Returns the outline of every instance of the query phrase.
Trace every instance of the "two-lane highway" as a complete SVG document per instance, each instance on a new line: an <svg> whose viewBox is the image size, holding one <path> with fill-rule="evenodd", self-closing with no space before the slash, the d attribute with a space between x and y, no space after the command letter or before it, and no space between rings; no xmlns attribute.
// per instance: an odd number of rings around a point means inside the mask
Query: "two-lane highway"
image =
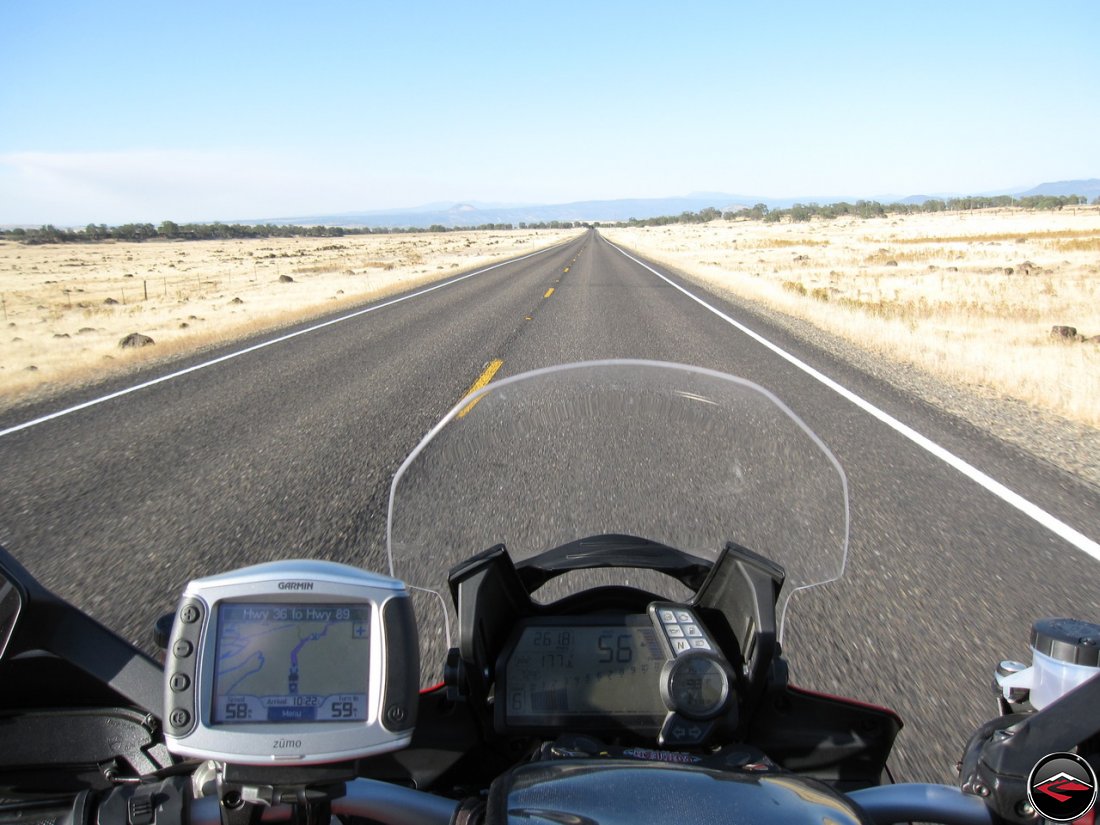
<svg viewBox="0 0 1100 825"><path fill-rule="evenodd" d="M903 779L950 781L968 731L992 713L991 670L1000 658L1025 658L1030 620L1041 615L1072 615L1099 621L1100 562L889 424L892 416L1088 538L1100 538L1100 497L1096 490L854 369L759 317L618 250L593 231L574 241L146 388L0 437L0 541L44 581L109 625L145 644L154 618L172 605L186 579L249 563L299 555L381 567L386 499L394 470L425 432L475 384L558 363L613 357L645 358L693 364L746 377L778 395L831 447L848 475L851 503L849 568L843 581L794 598L786 643L797 683L893 706L906 721L893 764ZM775 349L832 379L868 405L860 407ZM770 348L684 293L677 284L773 344ZM0 416L0 431L49 411Z"/></svg>

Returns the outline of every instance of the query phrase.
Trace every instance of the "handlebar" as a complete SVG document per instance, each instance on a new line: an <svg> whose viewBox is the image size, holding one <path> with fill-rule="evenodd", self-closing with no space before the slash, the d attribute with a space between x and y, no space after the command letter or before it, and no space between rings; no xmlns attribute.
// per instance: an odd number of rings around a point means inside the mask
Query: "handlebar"
<svg viewBox="0 0 1100 825"><path fill-rule="evenodd" d="M993 825L994 820L990 810L981 799L953 787L933 784L901 784L869 788L847 794L878 825L916 821L949 825ZM390 825L450 825L459 803L424 792L374 780L360 778L348 783L346 795L332 803L332 813L366 818ZM190 825L221 825L220 807L216 798L208 797L191 801ZM277 806L264 809L263 822L285 821L293 817L290 806Z"/></svg>
<svg viewBox="0 0 1100 825"><path fill-rule="evenodd" d="M942 825L995 825L995 817L982 799L954 787L931 784L901 784L868 788L846 794L877 825L892 825L899 822L924 822ZM367 819L385 825L452 825L461 803L425 792L379 781L360 778L346 783L346 795L331 802L331 813ZM97 814L90 802L89 791L79 795L71 810L55 817L59 825L87 825L93 821L103 825L128 825L127 803L117 806L100 805ZM192 798L188 795L176 796L177 814L167 816L166 822L187 822L191 825L222 825L222 810L217 796ZM263 807L261 818L266 824L295 820L295 809L289 805ZM0 823L24 822L0 814ZM134 786L110 792L127 796ZM153 816L154 825L161 818Z"/></svg>
<svg viewBox="0 0 1100 825"><path fill-rule="evenodd" d="M913 783L873 787L848 793L848 797L859 805L878 825L889 825L900 822L928 822L943 825L993 825L994 819L991 810L979 797L965 793L957 788L942 785Z"/></svg>

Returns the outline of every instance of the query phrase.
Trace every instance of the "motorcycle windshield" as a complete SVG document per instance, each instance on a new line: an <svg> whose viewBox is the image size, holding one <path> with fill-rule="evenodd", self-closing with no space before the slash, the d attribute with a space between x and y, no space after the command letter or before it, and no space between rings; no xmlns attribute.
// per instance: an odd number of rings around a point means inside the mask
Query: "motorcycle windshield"
<svg viewBox="0 0 1100 825"><path fill-rule="evenodd" d="M537 370L493 383L465 398L432 429L400 467L392 483L387 530L390 574L412 587L426 680L439 675L446 649L453 645L456 617L446 581L450 568L493 545L503 544L517 567L532 563L549 550L606 533L649 540L712 563L728 542L735 542L781 565L787 575L778 606L779 631L790 594L841 576L847 552L848 512L846 480L836 459L815 434L771 393L748 381L701 368L645 361L600 361ZM651 585L652 572L586 569L574 588L627 583L676 600L686 596ZM618 559L629 558L632 544L619 538ZM577 545L577 567L584 567L584 541Z"/></svg>

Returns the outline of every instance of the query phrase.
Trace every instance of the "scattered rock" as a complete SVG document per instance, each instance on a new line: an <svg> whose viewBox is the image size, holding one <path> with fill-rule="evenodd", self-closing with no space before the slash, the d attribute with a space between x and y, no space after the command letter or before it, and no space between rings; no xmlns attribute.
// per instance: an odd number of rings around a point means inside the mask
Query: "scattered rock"
<svg viewBox="0 0 1100 825"><path fill-rule="evenodd" d="M1066 340L1073 340L1077 338L1077 330L1075 327L1063 325L1054 325L1051 329L1051 337Z"/></svg>
<svg viewBox="0 0 1100 825"><path fill-rule="evenodd" d="M235 297L229 302L232 304L243 304L244 302L241 298L237 297Z"/></svg>
<svg viewBox="0 0 1100 825"><path fill-rule="evenodd" d="M810 260L809 255L799 254L794 256L794 262L805 262Z"/></svg>
<svg viewBox="0 0 1100 825"><path fill-rule="evenodd" d="M1096 335L1091 337L1083 339L1089 343L1100 344L1100 335Z"/></svg>
<svg viewBox="0 0 1100 825"><path fill-rule="evenodd" d="M293 283L294 279L290 276L284 274L279 276L278 281L282 283Z"/></svg>
<svg viewBox="0 0 1100 825"><path fill-rule="evenodd" d="M55 333L52 338L59 339L67 339L71 337L69 333Z"/></svg>
<svg viewBox="0 0 1100 825"><path fill-rule="evenodd" d="M958 267L952 266L947 268L948 273L949 272L959 272Z"/></svg>
<svg viewBox="0 0 1100 825"><path fill-rule="evenodd" d="M1023 261L1016 266L1022 275L1030 275L1039 268L1036 265L1030 261Z"/></svg>
<svg viewBox="0 0 1100 825"><path fill-rule="evenodd" d="M337 290L337 294L340 295L344 294L344 290Z"/></svg>
<svg viewBox="0 0 1100 825"><path fill-rule="evenodd" d="M1023 237L1018 237L1015 242L1018 244L1022 244L1027 242L1027 238Z"/></svg>
<svg viewBox="0 0 1100 825"><path fill-rule="evenodd" d="M123 338L119 344L120 348L139 348L155 344L155 342L151 337L135 332Z"/></svg>
<svg viewBox="0 0 1100 825"><path fill-rule="evenodd" d="M106 305L118 305L119 301L113 298L109 297L102 302Z"/></svg>
<svg viewBox="0 0 1100 825"><path fill-rule="evenodd" d="M77 334L84 334L95 333L97 330L94 328L87 327L83 327L78 330Z"/></svg>
<svg viewBox="0 0 1100 825"><path fill-rule="evenodd" d="M20 337L16 337L12 338L12 342L14 343L21 342L25 340Z"/></svg>
<svg viewBox="0 0 1100 825"><path fill-rule="evenodd" d="M34 365L30 365L24 369L26 371L30 372L34 372L38 371L38 367Z"/></svg>
<svg viewBox="0 0 1100 825"><path fill-rule="evenodd" d="M189 328L190 324L186 322L182 322L178 325L180 329L185 329Z"/></svg>
<svg viewBox="0 0 1100 825"><path fill-rule="evenodd" d="M189 315L191 316L188 316L188 320L199 320L198 316L193 315Z"/></svg>
<svg viewBox="0 0 1100 825"><path fill-rule="evenodd" d="M891 260L886 261L885 266L890 267L897 267L899 263L895 260L891 259Z"/></svg>
<svg viewBox="0 0 1100 825"><path fill-rule="evenodd" d="M1005 267L1003 271L1005 275L1013 275L1015 270L1011 267Z"/></svg>

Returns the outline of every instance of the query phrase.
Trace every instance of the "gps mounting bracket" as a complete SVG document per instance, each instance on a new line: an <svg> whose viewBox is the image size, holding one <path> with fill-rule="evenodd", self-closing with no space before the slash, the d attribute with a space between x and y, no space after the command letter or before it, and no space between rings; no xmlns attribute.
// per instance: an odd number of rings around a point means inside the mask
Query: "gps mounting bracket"
<svg viewBox="0 0 1100 825"><path fill-rule="evenodd" d="M355 762L347 762L313 766L282 767L226 765L219 771L217 779L217 793L220 805L222 825L258 825L264 808L286 804L294 807L294 825L329 825L331 818L331 802L346 795L346 783L353 780L357 774Z"/></svg>

